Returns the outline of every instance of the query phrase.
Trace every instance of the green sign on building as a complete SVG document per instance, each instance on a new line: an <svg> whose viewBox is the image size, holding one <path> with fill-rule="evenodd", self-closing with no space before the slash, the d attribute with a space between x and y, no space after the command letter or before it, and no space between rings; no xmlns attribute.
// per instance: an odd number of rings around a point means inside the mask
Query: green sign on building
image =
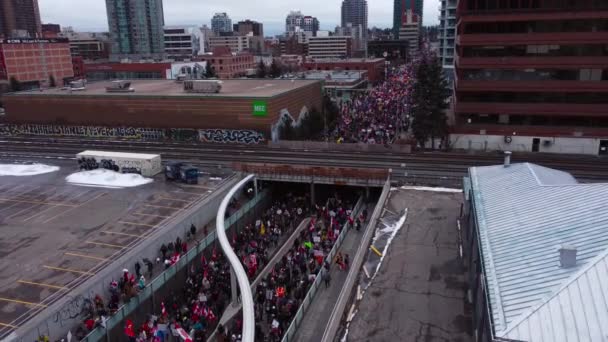
<svg viewBox="0 0 608 342"><path fill-rule="evenodd" d="M267 102L265 101L253 101L253 116L267 116Z"/></svg>

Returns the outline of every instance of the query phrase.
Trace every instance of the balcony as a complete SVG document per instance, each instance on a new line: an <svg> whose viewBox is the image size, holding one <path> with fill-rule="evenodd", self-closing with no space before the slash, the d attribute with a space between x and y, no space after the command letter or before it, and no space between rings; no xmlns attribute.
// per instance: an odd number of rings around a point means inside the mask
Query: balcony
<svg viewBox="0 0 608 342"><path fill-rule="evenodd" d="M459 56L458 61L458 67L464 69L512 69L533 68L556 69L562 69L605 68L608 64L608 56L588 57L550 57L552 56L542 57L465 57Z"/></svg>
<svg viewBox="0 0 608 342"><path fill-rule="evenodd" d="M537 20L557 20L596 19L604 19L608 18L608 6L606 9L593 11L586 10L582 11L567 10L555 11L531 10L502 10L494 12L484 11L474 12L460 10L460 17L463 23L482 22L511 21L517 21L528 20L532 21Z"/></svg>
<svg viewBox="0 0 608 342"><path fill-rule="evenodd" d="M526 115L563 116L607 117L608 117L608 104L576 104L554 103L511 103L467 102L457 101L455 107L455 112L461 114L479 113L480 114L503 114Z"/></svg>
<svg viewBox="0 0 608 342"><path fill-rule="evenodd" d="M508 92L528 92L556 91L572 93L585 92L597 92L608 93L608 81L572 81L550 80L526 81L497 81L493 80L489 81L481 80L463 80L462 78L456 81L456 90L459 92L481 92L485 91Z"/></svg>
<svg viewBox="0 0 608 342"><path fill-rule="evenodd" d="M559 32L557 33L531 33L511 34L507 33L503 34L464 34L457 36L458 44L464 46L485 46L508 45L520 45L524 44L531 45L549 45L570 44L574 45L587 44L605 44L608 40L608 32Z"/></svg>
<svg viewBox="0 0 608 342"><path fill-rule="evenodd" d="M549 126L527 125L509 125L487 124L460 124L450 128L450 133L457 134L480 134L481 131L484 131L486 135L497 135L512 136L514 131L517 135L526 136L557 136L570 137L574 136L593 137L603 137L608 136L608 128L600 128L569 126ZM574 135L576 131L579 135Z"/></svg>

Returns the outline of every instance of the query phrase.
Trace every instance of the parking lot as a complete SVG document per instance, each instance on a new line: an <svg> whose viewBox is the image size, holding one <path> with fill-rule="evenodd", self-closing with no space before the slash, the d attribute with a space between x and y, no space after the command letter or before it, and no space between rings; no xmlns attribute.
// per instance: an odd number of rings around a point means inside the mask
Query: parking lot
<svg viewBox="0 0 608 342"><path fill-rule="evenodd" d="M0 338L5 336L27 318L32 316L113 261L133 246L143 241L163 225L166 220L212 193L223 180L217 179L201 178L198 186L165 182L163 175L157 176L154 182L135 188L114 189L79 186L66 183L64 179L69 173L76 171L74 162L54 163L62 168L57 172L35 176L20 177L0 176Z"/></svg>

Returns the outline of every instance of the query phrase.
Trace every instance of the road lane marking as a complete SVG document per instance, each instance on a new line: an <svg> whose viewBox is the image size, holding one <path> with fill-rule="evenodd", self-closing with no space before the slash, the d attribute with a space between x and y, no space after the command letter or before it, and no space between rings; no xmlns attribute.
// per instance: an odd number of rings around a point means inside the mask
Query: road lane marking
<svg viewBox="0 0 608 342"><path fill-rule="evenodd" d="M176 210L182 210L182 208L180 207L178 207L164 206L149 204L144 204L144 206L159 208L171 209Z"/></svg>
<svg viewBox="0 0 608 342"><path fill-rule="evenodd" d="M43 265L43 267L49 269L53 270L57 270L67 272L75 273L87 275L94 275L94 273L89 272L65 268Z"/></svg>
<svg viewBox="0 0 608 342"><path fill-rule="evenodd" d="M118 221L118 223L130 225L146 226L152 228L156 227L156 225L147 224L143 223L132 222L126 221Z"/></svg>
<svg viewBox="0 0 608 342"><path fill-rule="evenodd" d="M153 214L139 213L131 213L134 215L148 216L152 217L167 218L171 217L172 216L158 215Z"/></svg>
<svg viewBox="0 0 608 342"><path fill-rule="evenodd" d="M141 235L132 234L119 232L111 231L101 231L102 233L111 234L122 235L131 237L142 238L142 239L146 238L145 236Z"/></svg>
<svg viewBox="0 0 608 342"><path fill-rule="evenodd" d="M32 306L45 307L47 307L47 305L25 301L13 299L6 298L0 297L0 301L10 302L20 304Z"/></svg>
<svg viewBox="0 0 608 342"><path fill-rule="evenodd" d="M118 245L105 243L90 241L86 241L85 243L93 244L110 247L115 248L123 249L126 247L124 246Z"/></svg>
<svg viewBox="0 0 608 342"><path fill-rule="evenodd" d="M68 252L65 253L65 255L78 257L87 258L95 260L104 261L109 260L106 258L93 256L76 253Z"/></svg>
<svg viewBox="0 0 608 342"><path fill-rule="evenodd" d="M35 282L22 280L18 280L17 282L19 283L33 285L37 286L44 287L52 288L62 290L67 290L67 288L63 286L60 286L49 284Z"/></svg>

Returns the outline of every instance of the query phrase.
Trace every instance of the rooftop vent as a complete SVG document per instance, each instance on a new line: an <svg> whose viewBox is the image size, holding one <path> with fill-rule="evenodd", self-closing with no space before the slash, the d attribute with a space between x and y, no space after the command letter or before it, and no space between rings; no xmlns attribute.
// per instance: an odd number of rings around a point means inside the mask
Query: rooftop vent
<svg viewBox="0 0 608 342"><path fill-rule="evenodd" d="M559 248L560 258L560 266L564 268L568 268L576 266L577 258L577 249L575 246L569 245L562 245L560 249Z"/></svg>
<svg viewBox="0 0 608 342"><path fill-rule="evenodd" d="M509 167L511 163L511 151L505 151L504 154L504 167Z"/></svg>

